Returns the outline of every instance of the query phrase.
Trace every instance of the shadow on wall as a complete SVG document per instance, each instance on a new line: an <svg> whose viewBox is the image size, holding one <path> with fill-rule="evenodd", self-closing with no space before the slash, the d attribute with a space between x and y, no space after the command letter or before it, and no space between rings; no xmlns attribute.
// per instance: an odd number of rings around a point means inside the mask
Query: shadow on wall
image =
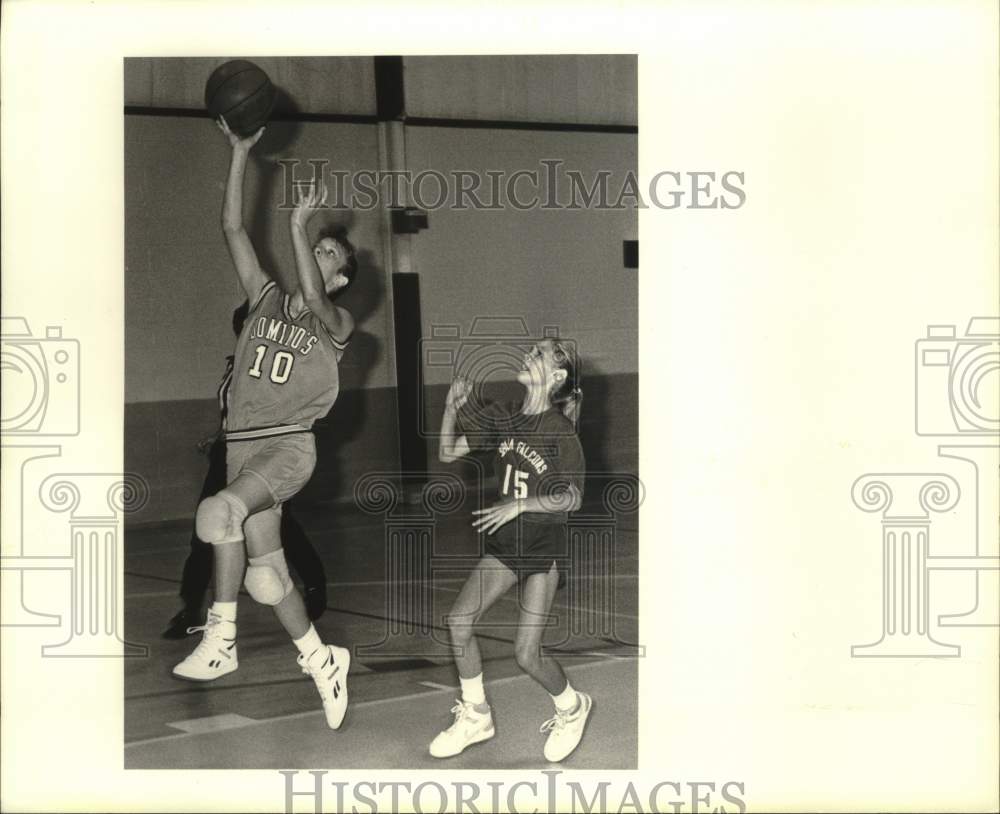
<svg viewBox="0 0 1000 814"><path fill-rule="evenodd" d="M580 385L583 395L578 433L589 472L611 472L612 463L609 458L609 438L607 429L615 425L609 413L609 403L610 397L608 376L597 367L584 358L580 374ZM617 414L615 418L619 423L625 417ZM635 433L639 429L636 420ZM629 403L620 399L619 403Z"/></svg>
<svg viewBox="0 0 1000 814"><path fill-rule="evenodd" d="M371 373L385 354L386 338L356 327L339 368L341 395L327 416L316 422L314 428L317 445L317 469L303 495L305 501L323 501L335 496L341 500L353 494L354 482L368 471L398 464L398 440L396 436L396 403L394 389L367 387ZM372 251L357 250L358 269L354 282L337 302L351 312L357 326L363 325L385 297L384 279L381 268L375 265ZM322 224L323 233L343 228L350 238L351 212L345 212L341 217ZM351 444L362 438L368 439L363 456L346 454Z"/></svg>
<svg viewBox="0 0 1000 814"><path fill-rule="evenodd" d="M382 359L385 349L386 337L377 336L364 330L363 326L386 298L383 269L375 264L373 251L356 246L357 272L351 286L337 298L337 303L352 314L356 327L340 367L341 390L353 390L365 388L372 371ZM311 232L312 239L317 239L319 235L342 234L351 240L354 217L350 210L341 210L319 222L315 233Z"/></svg>

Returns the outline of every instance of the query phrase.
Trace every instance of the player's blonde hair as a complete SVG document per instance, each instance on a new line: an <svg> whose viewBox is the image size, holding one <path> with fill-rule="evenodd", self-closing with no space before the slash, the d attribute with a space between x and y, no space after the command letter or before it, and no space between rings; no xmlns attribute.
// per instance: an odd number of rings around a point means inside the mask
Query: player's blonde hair
<svg viewBox="0 0 1000 814"><path fill-rule="evenodd" d="M553 357L559 369L565 370L567 375L560 384L549 391L549 400L552 405L560 408L564 415L575 423L578 421L583 395L580 385L580 361L574 345L570 343L565 343L557 339L550 339Z"/></svg>

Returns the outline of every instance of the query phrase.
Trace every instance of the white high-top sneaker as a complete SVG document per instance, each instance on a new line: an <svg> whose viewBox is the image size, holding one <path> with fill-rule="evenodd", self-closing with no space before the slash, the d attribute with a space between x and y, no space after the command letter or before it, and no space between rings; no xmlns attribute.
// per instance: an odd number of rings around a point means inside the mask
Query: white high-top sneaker
<svg viewBox="0 0 1000 814"><path fill-rule="evenodd" d="M327 658L318 666L312 668L304 655L298 655L298 663L304 673L312 677L322 700L328 726L333 729L339 729L346 714L348 701L347 679L351 661L349 649L339 647L332 645L326 645L328 652Z"/></svg>
<svg viewBox="0 0 1000 814"><path fill-rule="evenodd" d="M187 633L203 632L202 640L191 654L173 668L173 674L180 678L195 681L211 681L234 671L238 668L235 623L225 621L216 613L209 609L205 626L188 627Z"/></svg>
<svg viewBox="0 0 1000 814"><path fill-rule="evenodd" d="M582 738L587 721L593 705L591 697L585 693L577 691L579 702L577 710L571 713L557 710L555 716L542 724L540 731L549 733L544 749L544 757L551 762L558 762L569 756L578 746Z"/></svg>
<svg viewBox="0 0 1000 814"><path fill-rule="evenodd" d="M429 749L431 755L437 758L444 758L458 755L470 745L491 739L495 734L491 710L482 713L476 712L474 703L457 700L456 705L450 710L455 716L454 723L447 729L438 734L431 743Z"/></svg>

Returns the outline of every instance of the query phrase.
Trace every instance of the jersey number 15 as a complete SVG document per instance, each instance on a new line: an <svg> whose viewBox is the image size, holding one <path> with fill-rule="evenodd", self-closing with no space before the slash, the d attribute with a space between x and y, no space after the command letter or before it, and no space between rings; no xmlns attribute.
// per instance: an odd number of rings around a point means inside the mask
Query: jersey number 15
<svg viewBox="0 0 1000 814"><path fill-rule="evenodd" d="M526 499L528 496L528 487L527 480L529 473L518 470L514 470L510 464L507 464L505 474L502 494L505 496L510 494L511 478L512 472L514 476L513 484L514 488L514 497L517 499Z"/></svg>

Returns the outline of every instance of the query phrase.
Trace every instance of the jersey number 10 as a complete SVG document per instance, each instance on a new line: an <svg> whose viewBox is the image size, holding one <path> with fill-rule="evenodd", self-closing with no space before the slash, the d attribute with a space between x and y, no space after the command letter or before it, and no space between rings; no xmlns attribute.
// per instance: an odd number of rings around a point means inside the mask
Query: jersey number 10
<svg viewBox="0 0 1000 814"><path fill-rule="evenodd" d="M526 499L528 496L528 487L527 480L529 473L518 470L514 470L510 464L507 464L504 480L502 494L506 496L510 493L511 479L512 471L514 475L514 497L517 499Z"/></svg>
<svg viewBox="0 0 1000 814"><path fill-rule="evenodd" d="M294 358L292 354L286 351L277 351L274 355L271 363L269 377L271 381L277 384L284 384L288 380L293 366ZM256 346L254 363L248 371L249 375L255 378L261 378L264 359L267 354L268 346L264 344Z"/></svg>

